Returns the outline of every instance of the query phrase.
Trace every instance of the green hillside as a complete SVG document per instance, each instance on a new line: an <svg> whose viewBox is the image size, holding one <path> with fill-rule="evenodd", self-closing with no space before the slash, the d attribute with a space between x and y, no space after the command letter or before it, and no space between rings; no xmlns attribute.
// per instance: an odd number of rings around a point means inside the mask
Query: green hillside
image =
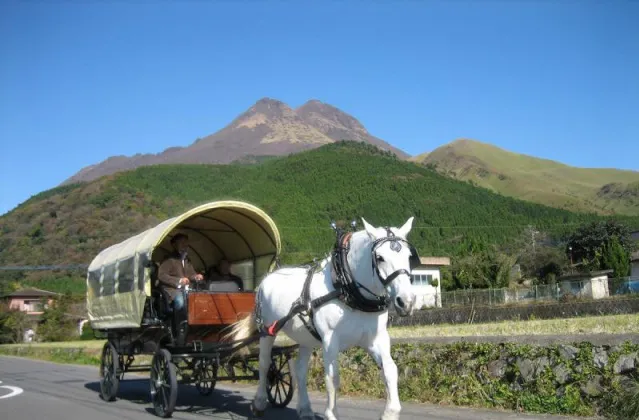
<svg viewBox="0 0 639 420"><path fill-rule="evenodd" d="M262 208L273 217L281 232L283 243L283 261L289 264L325 254L332 246L334 237L329 225L331 219L346 221L362 216L375 225L388 224L398 226L415 215L414 228L409 238L423 255L455 255L463 241L479 239L487 243L504 244L511 242L529 223L540 230L561 233L574 229L578 223L601 218L595 215L579 214L501 196L443 176L422 166L399 160L371 146L350 142L322 146L318 149L253 165L164 165L145 167L103 178L87 184L70 185L41 193L0 218L0 265L87 264L100 250L203 202L226 199L246 200ZM639 227L639 218L622 218L635 227Z"/></svg>
<svg viewBox="0 0 639 420"><path fill-rule="evenodd" d="M509 196L574 211L592 211L601 214L614 214L639 215L639 172L633 171L610 169L579 168L566 165L550 160L537 158L507 151L492 145L470 140L458 140L412 159L423 164L436 166L438 171L461 180L469 180L478 185Z"/></svg>

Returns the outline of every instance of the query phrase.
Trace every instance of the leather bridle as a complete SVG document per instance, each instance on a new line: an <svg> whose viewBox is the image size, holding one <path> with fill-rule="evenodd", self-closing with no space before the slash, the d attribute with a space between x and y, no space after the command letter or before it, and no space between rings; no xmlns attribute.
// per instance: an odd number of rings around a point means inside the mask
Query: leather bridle
<svg viewBox="0 0 639 420"><path fill-rule="evenodd" d="M379 312L385 310L390 302L390 297L387 289L388 285L400 275L405 274L410 277L410 270L400 269L395 271L385 278L381 274L379 270L376 250L385 243L391 242L391 249L397 252L401 250L403 242L411 251L411 269L420 261L415 247L404 239L394 235L390 228L386 227L388 236L375 240L371 248L372 266L373 274L376 274L384 289L383 295L376 294L354 279L347 260L347 256L350 249L350 239L353 232L343 232L338 229L336 245L333 254L333 284L336 290L342 290L341 299L352 308L367 312ZM372 297L364 296L360 290L361 288L372 295Z"/></svg>

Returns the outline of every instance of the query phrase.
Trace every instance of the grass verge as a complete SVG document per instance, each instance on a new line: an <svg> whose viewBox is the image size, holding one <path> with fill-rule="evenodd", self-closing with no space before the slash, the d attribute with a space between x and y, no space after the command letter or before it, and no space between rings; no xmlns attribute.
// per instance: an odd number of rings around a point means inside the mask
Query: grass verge
<svg viewBox="0 0 639 420"><path fill-rule="evenodd" d="M480 324L446 324L411 326L399 326L389 329L391 337L396 338L467 336L501 336L524 335L556 335L589 334L605 333L614 334L639 333L639 314L592 316L576 318L519 321L515 320Z"/></svg>

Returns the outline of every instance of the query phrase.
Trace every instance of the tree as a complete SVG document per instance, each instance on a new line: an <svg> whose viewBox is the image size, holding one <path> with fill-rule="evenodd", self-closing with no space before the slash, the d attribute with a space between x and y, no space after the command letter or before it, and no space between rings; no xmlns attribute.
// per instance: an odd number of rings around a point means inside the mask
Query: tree
<svg viewBox="0 0 639 420"><path fill-rule="evenodd" d="M616 237L613 237L608 243L604 245L601 260L601 269L614 269L613 276L618 278L630 275L631 267L629 253L625 250Z"/></svg>
<svg viewBox="0 0 639 420"><path fill-rule="evenodd" d="M485 250L470 252L456 260L452 267L453 275L457 288L497 288L506 287L509 282L511 269L515 261L514 257L508 255L500 252L494 247L488 247Z"/></svg>
<svg viewBox="0 0 639 420"><path fill-rule="evenodd" d="M539 280L540 284L547 284L552 283L553 279L562 275L569 261L562 251L558 247L544 246L538 246L534 253L522 253L519 257L519 261L523 272L526 277L533 277Z"/></svg>
<svg viewBox="0 0 639 420"><path fill-rule="evenodd" d="M0 308L0 343L18 343L23 341L24 332L29 327L26 313L15 309L9 309L7 304L3 304Z"/></svg>
<svg viewBox="0 0 639 420"><path fill-rule="evenodd" d="M627 253L633 252L634 245L628 227L613 220L604 221L600 221L581 226L569 236L566 245L566 255L571 256L574 262L584 262L587 264L592 262L597 258L597 253L601 253L603 247L610 242L613 237L616 237L619 243Z"/></svg>
<svg viewBox="0 0 639 420"><path fill-rule="evenodd" d="M512 245L503 251L513 255L520 266L523 279L534 279L535 284L546 284L550 283L557 277L563 274L565 268L568 264L568 259L564 254L561 248L551 244L550 234L548 232L540 231L530 225L514 240Z"/></svg>
<svg viewBox="0 0 639 420"><path fill-rule="evenodd" d="M444 291L448 291L455 290L456 286L452 271L450 267L444 266L440 270L440 275L441 289Z"/></svg>
<svg viewBox="0 0 639 420"><path fill-rule="evenodd" d="M73 336L74 330L74 323L69 319L68 314L72 299L71 294L67 292L59 298L54 300L50 306L46 308L42 316L43 322L38 329L39 340L52 342L59 341L64 341Z"/></svg>

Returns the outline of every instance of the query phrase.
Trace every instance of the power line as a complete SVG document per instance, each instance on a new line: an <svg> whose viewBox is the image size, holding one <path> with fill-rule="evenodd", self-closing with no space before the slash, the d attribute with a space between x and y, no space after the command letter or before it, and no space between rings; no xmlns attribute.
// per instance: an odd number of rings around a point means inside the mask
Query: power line
<svg viewBox="0 0 639 420"><path fill-rule="evenodd" d="M84 269L88 268L88 264L75 264L71 265L50 265L28 266L0 266L0 271L19 271L23 270L28 271L34 271L61 270L65 270Z"/></svg>
<svg viewBox="0 0 639 420"><path fill-rule="evenodd" d="M411 231L415 229L471 229L484 228L488 229L499 228L526 228L532 226L529 224L522 224L520 225L467 225L445 226L412 226ZM325 229L324 226L281 226L277 228L281 230L288 229ZM567 223L547 224L539 225L545 228L564 226L574 226L581 225L584 223L573 222L575 223Z"/></svg>

